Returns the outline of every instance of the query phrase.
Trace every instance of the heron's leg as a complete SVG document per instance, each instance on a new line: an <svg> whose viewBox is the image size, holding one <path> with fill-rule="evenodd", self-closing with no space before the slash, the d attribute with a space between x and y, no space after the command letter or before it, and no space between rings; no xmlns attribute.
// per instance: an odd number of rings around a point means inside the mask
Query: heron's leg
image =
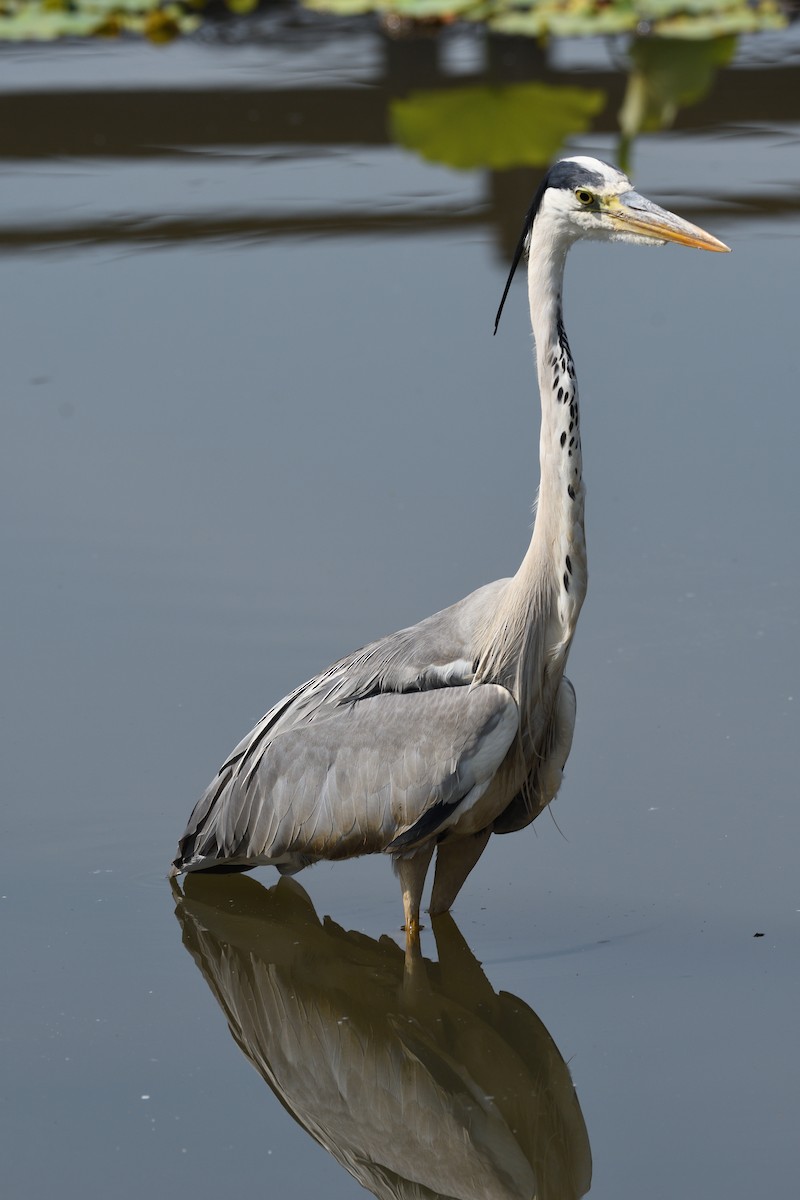
<svg viewBox="0 0 800 1200"><path fill-rule="evenodd" d="M419 913L422 893L427 872L434 849L434 841L421 846L421 847L408 857L396 858L394 864L395 870L400 880L403 898L406 938L407 947L419 938Z"/></svg>
<svg viewBox="0 0 800 1200"><path fill-rule="evenodd" d="M449 911L467 877L479 859L488 842L491 830L487 828L477 834L444 839L438 846L434 884L428 912L433 916Z"/></svg>

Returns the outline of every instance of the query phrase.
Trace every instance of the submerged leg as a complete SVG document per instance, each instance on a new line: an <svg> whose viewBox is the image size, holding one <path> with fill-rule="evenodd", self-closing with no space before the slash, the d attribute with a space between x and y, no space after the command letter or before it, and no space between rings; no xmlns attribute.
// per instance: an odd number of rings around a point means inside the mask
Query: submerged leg
<svg viewBox="0 0 800 1200"><path fill-rule="evenodd" d="M410 856L394 859L394 868L400 880L402 892L407 946L419 939L419 914L421 898L427 872L435 844L431 841L421 847Z"/></svg>
<svg viewBox="0 0 800 1200"><path fill-rule="evenodd" d="M432 916L449 911L467 877L479 859L488 842L491 830L487 828L477 834L460 837L454 836L439 843L437 857L434 884L429 911Z"/></svg>

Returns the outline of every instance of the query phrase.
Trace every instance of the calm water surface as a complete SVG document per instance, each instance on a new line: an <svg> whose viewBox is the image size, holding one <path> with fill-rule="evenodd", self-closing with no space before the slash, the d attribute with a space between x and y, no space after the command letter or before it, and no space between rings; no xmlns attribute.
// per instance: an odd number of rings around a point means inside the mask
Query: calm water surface
<svg viewBox="0 0 800 1200"><path fill-rule="evenodd" d="M620 1200L793 1194L800 1109L798 816L797 281L800 271L800 61L796 33L748 39L671 130L635 139L630 169L643 192L707 226L735 249L729 257L608 246L578 248L568 267L566 315L582 386L591 584L569 667L580 704L575 744L554 818L490 846L446 923L422 934L426 962L410 986L399 968L399 889L385 860L317 867L277 893L272 874L196 888L176 903L163 876L192 803L231 746L279 695L350 648L423 616L516 567L527 543L537 472L537 412L524 286L515 286L497 339L490 331L521 215L540 175L535 166L455 170L450 151L397 142L398 101L452 87L534 78L601 97L563 148L616 159L625 82L615 47L577 42L515 57L457 30L441 44L387 46L366 25L347 34L305 26L258 39L211 36L161 49L124 43L4 50L0 90L0 250L4 297L0 532L3 564L3 1102L1 1177L8 1196L215 1196L232 1188L270 1196L354 1198L364 1183L384 1196L570 1195L590 1194Z"/></svg>

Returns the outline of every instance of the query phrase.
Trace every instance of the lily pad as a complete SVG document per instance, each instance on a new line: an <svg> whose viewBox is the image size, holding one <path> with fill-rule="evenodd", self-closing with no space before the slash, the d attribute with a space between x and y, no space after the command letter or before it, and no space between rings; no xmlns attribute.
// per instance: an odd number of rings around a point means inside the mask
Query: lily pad
<svg viewBox="0 0 800 1200"><path fill-rule="evenodd" d="M439 17L453 17L460 16L475 8L475 0L391 0L383 6L385 10L406 17L411 17L422 20L427 20Z"/></svg>
<svg viewBox="0 0 800 1200"><path fill-rule="evenodd" d="M0 41L49 41L70 37L113 36L123 32L138 33L157 43L170 40L179 34L193 31L201 23L198 15L186 11L179 3L163 3L159 0L0 0Z"/></svg>
<svg viewBox="0 0 800 1200"><path fill-rule="evenodd" d="M355 16L377 11L380 7L372 0L304 0L303 7L315 11L322 11L344 16Z"/></svg>
<svg viewBox="0 0 800 1200"><path fill-rule="evenodd" d="M494 31L512 35L540 37L547 35L568 37L577 36L610 36L634 31L640 18L627 7L608 7L594 11L575 9L535 6L526 11L514 9L490 19L488 23Z"/></svg>
<svg viewBox="0 0 800 1200"><path fill-rule="evenodd" d="M496 0L494 13L488 15L487 21L492 30L509 34L533 36L587 36L610 35L637 31L645 21L651 33L666 37L697 40L724 36L736 33L784 26L786 18L777 0L526 0Z"/></svg>
<svg viewBox="0 0 800 1200"><path fill-rule="evenodd" d="M698 40L782 26L787 22L779 0L301 0L306 8L348 17L372 12L410 22L465 20L484 23L497 32L535 37L615 35L634 32L646 21L650 32L677 40ZM0 40L53 40L57 38L100 36L132 31L159 42L196 29L210 0L0 0ZM254 11L263 0L225 0L226 7L239 15Z"/></svg>
<svg viewBox="0 0 800 1200"><path fill-rule="evenodd" d="M659 22L656 27L660 36L690 40L725 38L732 35L784 28L786 24L785 15L774 5L761 5L757 8L739 7L708 15L679 14Z"/></svg>
<svg viewBox="0 0 800 1200"><path fill-rule="evenodd" d="M605 105L606 95L600 90L532 83L500 87L480 86L437 91L421 91L391 103L390 114L392 137L398 143L414 150L427 160L461 169L490 168L496 170L519 166L541 166L547 164L570 136L588 129L592 119Z"/></svg>

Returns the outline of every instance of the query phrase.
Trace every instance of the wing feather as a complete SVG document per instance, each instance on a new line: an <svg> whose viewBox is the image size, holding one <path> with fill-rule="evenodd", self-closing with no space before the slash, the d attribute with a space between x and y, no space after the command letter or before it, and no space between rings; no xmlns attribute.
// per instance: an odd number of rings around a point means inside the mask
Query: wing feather
<svg viewBox="0 0 800 1200"><path fill-rule="evenodd" d="M508 691L496 684L413 693L381 694L340 709L335 716L277 734L261 756L257 768L243 777L231 775L183 857L182 869L204 869L217 862L258 863L303 863L322 858L341 858L374 851L402 852L442 830L484 793L519 730L517 705Z"/></svg>
<svg viewBox="0 0 800 1200"><path fill-rule="evenodd" d="M281 840L280 830L293 824L291 811L302 788L303 762L274 783L273 807L263 805L261 779L270 773L271 746L283 735L359 711L366 700L388 695L409 695L465 688L473 682L474 632L493 608L508 581L502 580L482 587L454 605L418 623L360 649L292 691L269 710L235 748L196 805L180 841L171 874L177 874L205 848L208 855L222 854L224 847L245 842L247 836L265 845ZM336 815L348 837L356 837L357 812L349 809ZM413 755L407 767L394 760L393 770L420 772ZM377 734L372 753L376 764L382 759L382 740ZM363 770L366 766L367 751L362 747ZM346 740L347 727L337 724ZM339 804L347 805L339 788ZM397 785L405 791L408 781Z"/></svg>

